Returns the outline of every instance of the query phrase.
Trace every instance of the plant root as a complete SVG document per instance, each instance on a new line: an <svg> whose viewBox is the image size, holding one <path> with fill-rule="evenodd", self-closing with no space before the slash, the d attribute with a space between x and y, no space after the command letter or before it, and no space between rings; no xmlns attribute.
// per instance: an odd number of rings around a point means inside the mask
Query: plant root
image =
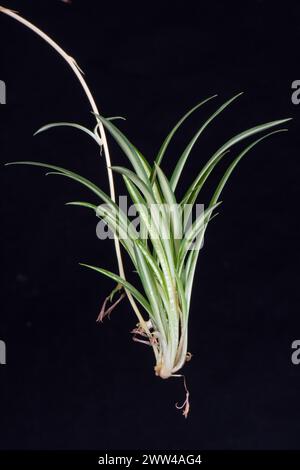
<svg viewBox="0 0 300 470"><path fill-rule="evenodd" d="M110 307L106 309L106 306L109 301L111 301L111 294L107 297L105 299L103 303L102 307L98 316L96 320L96 322L101 322L101 324L106 316L108 316L110 319L110 315L113 310L121 301L126 295L125 293L122 293L118 299L118 300L113 303Z"/></svg>
<svg viewBox="0 0 300 470"><path fill-rule="evenodd" d="M150 336L143 329L140 324L135 325L137 326L130 332L133 334L133 341L148 345L153 347L154 345L158 345L158 342L156 336L152 332ZM149 331L154 328L153 327L151 321L150 319L147 323L146 321ZM148 340L146 340L136 337L139 336L143 338L148 338Z"/></svg>
<svg viewBox="0 0 300 470"><path fill-rule="evenodd" d="M178 410L179 409L184 411L182 413L185 418L187 418L190 410L190 404L189 395L190 395L186 384L186 380L184 375L172 375L175 377L183 377L184 386L186 394L186 397L184 402L182 405L178 405L178 403L175 404L175 406Z"/></svg>

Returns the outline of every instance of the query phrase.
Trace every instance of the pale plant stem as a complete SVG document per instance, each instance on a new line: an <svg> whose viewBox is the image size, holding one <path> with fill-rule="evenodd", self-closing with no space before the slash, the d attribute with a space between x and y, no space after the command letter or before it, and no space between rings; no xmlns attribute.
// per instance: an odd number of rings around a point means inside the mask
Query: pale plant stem
<svg viewBox="0 0 300 470"><path fill-rule="evenodd" d="M51 47L57 51L60 56L68 63L79 81L84 91L91 106L92 110L95 115L100 115L99 111L93 96L83 76L83 73L72 56L67 54L56 42L40 29L14 11L0 6L0 12L1 12L13 18L27 27L48 43ZM112 170L111 169L111 161L106 136L103 124L97 119L101 140L103 146L107 169L110 193L111 199L116 203L116 197ZM125 289L127 296L136 315L140 323L149 337L151 337L151 334L144 319L137 306L137 305L130 292ZM114 242L120 277L126 280L119 240L115 235L114 238ZM156 347L154 344L153 348L156 358L158 357L158 352Z"/></svg>
<svg viewBox="0 0 300 470"><path fill-rule="evenodd" d="M178 348L178 356L175 363L172 373L176 372L182 368L186 361L187 355L187 323L183 329L182 327L181 333L181 337Z"/></svg>

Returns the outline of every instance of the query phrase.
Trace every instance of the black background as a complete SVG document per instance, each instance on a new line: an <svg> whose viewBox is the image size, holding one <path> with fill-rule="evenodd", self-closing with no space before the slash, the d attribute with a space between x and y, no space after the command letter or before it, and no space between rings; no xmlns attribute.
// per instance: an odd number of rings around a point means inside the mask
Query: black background
<svg viewBox="0 0 300 470"><path fill-rule="evenodd" d="M236 170L224 192L220 216L210 225L198 266L191 311L189 350L195 355L185 370L191 394L191 414L186 421L173 405L185 397L181 380L162 381L154 376L151 348L131 342L130 330L137 321L126 300L101 327L95 323L101 302L114 286L108 279L79 267L79 261L117 270L112 241L99 241L95 235L96 218L84 209L63 206L69 199L94 200L77 184L63 179L45 178L42 170L24 167L0 168L2 261L0 336L7 344L7 366L0 366L0 448L5 449L260 449L299 448L300 422L300 366L291 365L291 342L300 337L299 287L299 186L300 108L291 103L291 82L299 78L299 7L296 2L275 3L266 1L236 2L142 2L138 3L74 0L71 6L59 1L7 1L5 6L18 10L56 39L81 64L103 115L126 115L127 121L118 125L151 161L165 135L185 111L209 95L219 93L219 98L196 113L178 134L162 166L168 172L195 131L220 103L239 91L246 92L207 129L194 150L184 174L182 191L215 149L236 133L269 120L293 116L289 133L272 138L250 153ZM91 127L94 123L87 100L67 65L45 43L18 23L2 14L0 18L1 78L7 85L7 105L1 106L0 147L1 162L25 159L54 163L81 173L108 190L105 162L99 158L97 147L82 133L63 128L32 138L33 132L42 125L54 121L75 121ZM209 182L201 202L206 202L226 166L221 165ZM113 163L128 163L110 138ZM117 177L117 186L122 194L121 178Z"/></svg>

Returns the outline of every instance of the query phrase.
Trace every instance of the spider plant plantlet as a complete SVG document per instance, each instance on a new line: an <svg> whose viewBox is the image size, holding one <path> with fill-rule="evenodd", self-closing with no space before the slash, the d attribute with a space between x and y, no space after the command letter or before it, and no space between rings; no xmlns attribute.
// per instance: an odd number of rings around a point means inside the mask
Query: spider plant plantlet
<svg viewBox="0 0 300 470"><path fill-rule="evenodd" d="M28 161L11 162L7 165L23 164L41 167L51 171L47 174L62 176L80 183L97 196L99 203L76 201L67 204L87 208L104 221L114 235L114 242L119 272L115 273L103 268L84 263L80 264L110 278L115 284L113 291L105 300L97 320L102 321L127 295L138 322L132 332L134 340L149 345L153 350L155 361L155 374L164 379L172 377L183 377L187 397L181 407L186 418L190 410L189 395L184 377L180 372L186 362L192 358L188 350L188 325L192 291L198 257L207 227L216 214L215 210L220 204L220 195L234 169L242 158L257 144L268 137L287 130L281 126L290 119L282 119L257 125L241 132L228 140L211 156L187 189L181 201L176 195L181 176L194 145L210 123L241 95L241 92L217 107L215 111L202 125L179 156L173 172L167 176L162 168L163 159L175 134L188 117L208 102L216 99L217 95L204 99L184 115L167 136L152 162L148 161L113 122L115 118L105 118L100 114L92 94L78 65L60 46L41 30L14 11L0 7L0 11L20 22L42 38L61 55L74 72L86 95L95 119L95 129L89 129L77 123L63 122L52 123L41 128L37 134L58 126L69 126L84 132L95 141L106 164L110 191L108 195L93 182L67 169L51 164ZM207 180L217 165L228 156L229 151L234 152L237 144L257 135L259 136L235 154L217 185L207 206L189 226L186 215L190 215ZM139 214L140 228L139 234L132 225L127 216L117 205L114 181L114 174L122 175L129 197ZM128 159L129 167L112 167L106 136L106 131L116 141ZM128 254L139 280L139 289L126 279L122 257L121 246ZM153 213L152 207L159 207L159 213Z"/></svg>

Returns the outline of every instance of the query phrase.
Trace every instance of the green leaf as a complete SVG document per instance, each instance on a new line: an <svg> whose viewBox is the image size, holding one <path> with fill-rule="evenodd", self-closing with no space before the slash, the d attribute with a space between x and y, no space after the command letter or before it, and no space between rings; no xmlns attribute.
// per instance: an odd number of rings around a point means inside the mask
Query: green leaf
<svg viewBox="0 0 300 470"><path fill-rule="evenodd" d="M252 143L238 155L235 159L230 165L226 171L215 191L213 196L210 202L209 207L213 207L214 204L216 204L222 191L232 172L237 165L240 160L256 145L263 140L274 134L282 132L288 129L278 129L280 130L273 131L263 136ZM190 302L192 287L195 274L196 266L198 257L203 238L202 236L196 243L196 249L189 254L189 258L187 263L186 278L186 289L187 293L188 303ZM207 224L211 218L209 213L208 217Z"/></svg>
<svg viewBox="0 0 300 470"><path fill-rule="evenodd" d="M142 254L139 249L135 245L135 257L137 261L137 268L139 276L148 299L151 306L151 317L154 321L155 327L165 337L166 332L165 329L166 324L162 320L161 316L162 304L156 285L155 279L144 258Z"/></svg>
<svg viewBox="0 0 300 470"><path fill-rule="evenodd" d="M202 245L204 237L208 224L217 214L210 217L205 221L205 227L200 236L196 240L194 249L190 251L186 264L185 273L185 287L188 309L190 305L192 288L194 280L196 266Z"/></svg>
<svg viewBox="0 0 300 470"><path fill-rule="evenodd" d="M154 204L157 202L155 199L152 189L147 183L148 181L146 182L141 179L137 174L130 170L124 167L118 166L112 166L111 169L115 172L127 177L128 178L137 186L142 193L146 200L150 203Z"/></svg>
<svg viewBox="0 0 300 470"><path fill-rule="evenodd" d="M92 209L94 211L95 211L97 216L102 218L107 224L110 229L119 240L129 255L134 264L136 262L134 254L134 243L136 243L138 235L137 232L133 233L133 228L129 225L126 227L123 222L119 220L117 212L117 214L107 207L99 206L84 202L70 202L65 205L81 206Z"/></svg>
<svg viewBox="0 0 300 470"><path fill-rule="evenodd" d="M217 110L216 112L211 115L197 132L189 143L188 145L179 159L173 172L170 183L173 191L175 191L181 174L188 158L190 153L196 142L202 133L209 124L227 107L243 93L239 93L227 101L221 106Z"/></svg>
<svg viewBox="0 0 300 470"><path fill-rule="evenodd" d="M181 272L183 262L188 251L190 247L193 242L201 233L205 231L207 225L211 214L221 203L221 201L210 206L200 214L191 226L184 235L184 237L180 245L180 248L178 256L178 264L179 272Z"/></svg>
<svg viewBox="0 0 300 470"><path fill-rule="evenodd" d="M50 169L55 171L50 173L60 176L64 176L80 183L89 189L98 196L101 200L107 204L107 207L110 211L110 215L115 219L117 224L121 224L121 228L124 229L129 226L130 222L124 212L120 210L117 204L105 193L97 186L93 183L85 178L75 173L60 167L53 165L37 162L23 161L15 162L7 163L6 166L23 164L27 165L40 167Z"/></svg>
<svg viewBox="0 0 300 470"><path fill-rule="evenodd" d="M103 192L100 188L93 183L87 179L71 171L55 165L40 163L42 162L26 161L19 161L13 162L6 163L6 166L17 165L24 165L35 166L53 170L71 178L71 179L75 180L79 182L88 188L105 202L109 204L115 205L109 196Z"/></svg>
<svg viewBox="0 0 300 470"><path fill-rule="evenodd" d="M114 116L110 117L106 117L106 118L108 121L119 120L126 120L126 118L122 116Z"/></svg>
<svg viewBox="0 0 300 470"><path fill-rule="evenodd" d="M152 313L150 305L143 295L130 283L126 280L125 280L118 275L102 268L97 267L83 263L78 263L82 266L83 266L100 273L112 279L123 286L123 287L129 291L148 313L150 315L152 315Z"/></svg>
<svg viewBox="0 0 300 470"><path fill-rule="evenodd" d="M158 165L160 165L163 157L173 137L176 132L188 117L195 111L207 102L216 97L217 97L216 93L215 95L209 97L199 103L187 112L178 122L167 136L159 150L158 154L154 162ZM152 182L154 178L152 173L151 180Z"/></svg>
<svg viewBox="0 0 300 470"><path fill-rule="evenodd" d="M114 138L127 157L130 161L136 173L143 181L147 181L148 179L144 166L135 148L124 134L110 121L99 115L96 116L110 133Z"/></svg>
<svg viewBox="0 0 300 470"><path fill-rule="evenodd" d="M163 242L157 229L156 225L152 222L146 202L139 191L136 187L127 176L123 175L125 183L129 192L131 197L133 200L142 222L146 228L157 255L160 263L165 269L169 269L167 257Z"/></svg>
<svg viewBox="0 0 300 470"><path fill-rule="evenodd" d="M86 133L95 140L98 145L102 145L99 136L92 131L85 127L76 123L64 122L58 122L56 123L51 123L42 127L35 132L34 135L35 136L43 132L56 127L72 127L80 130Z"/></svg>
<svg viewBox="0 0 300 470"><path fill-rule="evenodd" d="M85 202L77 201L72 201L67 203L64 205L76 206L80 206L85 207L91 209L96 212L97 208L97 206L93 204Z"/></svg>
<svg viewBox="0 0 300 470"><path fill-rule="evenodd" d="M156 278L165 292L166 294L166 288L165 279L162 272L159 267L157 263L157 261L152 255L149 249L147 249L141 241L142 240L136 240L136 244L139 249L143 255L148 264Z"/></svg>
<svg viewBox="0 0 300 470"><path fill-rule="evenodd" d="M278 133L285 132L289 129L280 129L275 131L274 131L267 134L258 139L252 143L243 150L234 160L230 165L226 171L220 182L217 187L211 200L209 206L215 205L217 202L223 189L234 169L242 158L255 146L260 142L269 137Z"/></svg>
<svg viewBox="0 0 300 470"><path fill-rule="evenodd" d="M221 147L217 150L204 166L186 193L183 199L188 202L192 194L197 195L202 187L201 182L206 173L210 170L212 166L216 164L216 162L220 161L220 156L225 153L228 149L247 138L276 126L280 125L287 122L291 120L289 117L288 119L284 119L270 122L251 128L238 134L229 140Z"/></svg>
<svg viewBox="0 0 300 470"><path fill-rule="evenodd" d="M182 226L182 220L180 208L176 200L174 193L166 176L159 166L155 164L156 168L156 172L161 190L170 213L169 214L171 221L173 231L174 241L174 245L176 249L176 241L182 238L183 227Z"/></svg>
<svg viewBox="0 0 300 470"><path fill-rule="evenodd" d="M230 150L227 150L219 155L219 156L203 175L202 177L195 186L194 190L187 196L189 197L184 197L180 204L183 211L184 208L184 211L187 222L192 211L193 207L202 188L211 173L215 167Z"/></svg>
<svg viewBox="0 0 300 470"><path fill-rule="evenodd" d="M112 201L112 199L96 185L87 179L69 170L54 165L37 162L27 161L20 161L16 162L11 162L6 164L6 166L17 165L27 165L40 167L50 169L55 171L50 173L55 174L62 176L65 176L80 183L89 189L95 194L103 201L107 204L112 207L117 211L119 211L119 209L116 203ZM121 210L120 212L123 217L125 215Z"/></svg>
<svg viewBox="0 0 300 470"><path fill-rule="evenodd" d="M142 208L138 206L145 206L145 201L142 199L137 207L149 233L152 241L156 238L162 246L168 259L169 270L174 271L174 263L173 242L171 238L170 229L168 222L168 217L165 213L164 209L161 205L157 203L151 190L137 175L130 170L122 167L112 167L113 170L122 174L127 180L127 187L129 179L135 186L137 186L142 193L147 203L147 207ZM135 190L131 187L131 195ZM136 190L135 193L137 195Z"/></svg>

